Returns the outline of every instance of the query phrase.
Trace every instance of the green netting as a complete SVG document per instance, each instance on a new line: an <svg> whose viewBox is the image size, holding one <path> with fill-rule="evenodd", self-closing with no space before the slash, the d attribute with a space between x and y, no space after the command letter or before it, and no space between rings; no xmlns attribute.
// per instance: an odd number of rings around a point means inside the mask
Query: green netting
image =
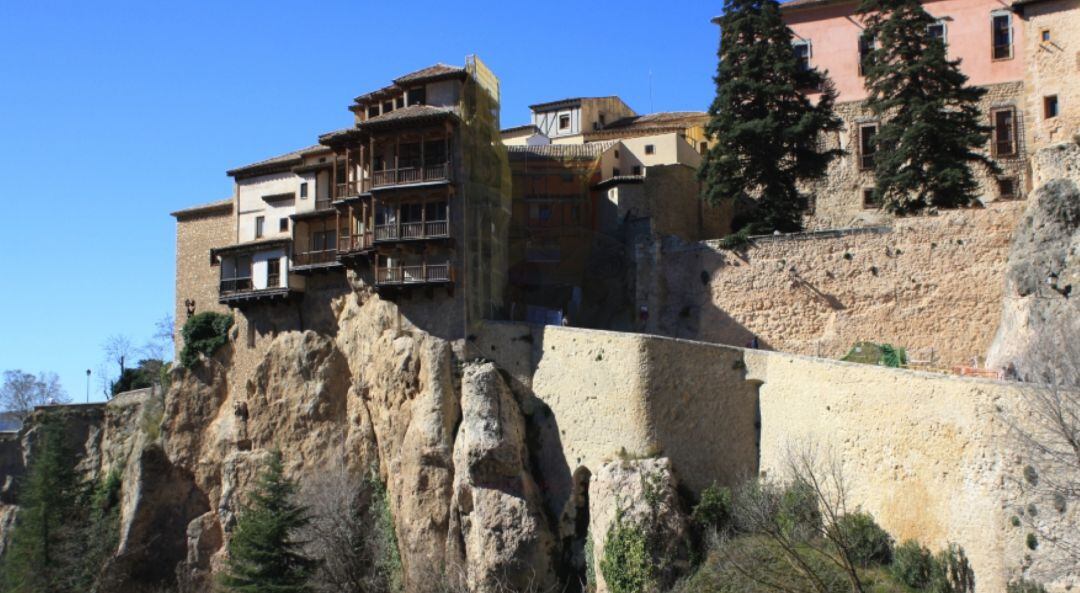
<svg viewBox="0 0 1080 593"><path fill-rule="evenodd" d="M898 368L907 365L907 356L904 348L895 347L889 344L881 344L866 341L856 343L846 355L840 359L844 361Z"/></svg>

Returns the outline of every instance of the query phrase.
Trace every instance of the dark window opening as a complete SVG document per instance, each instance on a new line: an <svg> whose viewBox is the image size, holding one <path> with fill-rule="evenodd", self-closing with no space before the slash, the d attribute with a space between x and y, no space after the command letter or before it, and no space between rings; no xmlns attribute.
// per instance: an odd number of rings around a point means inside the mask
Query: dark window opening
<svg viewBox="0 0 1080 593"><path fill-rule="evenodd" d="M1017 152L1016 115L1015 108L1009 108L996 110L992 112L993 135L993 150L994 156L1015 156Z"/></svg>
<svg viewBox="0 0 1080 593"><path fill-rule="evenodd" d="M280 259L275 258L267 260L267 288L275 288L280 286Z"/></svg>
<svg viewBox="0 0 1080 593"><path fill-rule="evenodd" d="M558 118L558 125L560 131L569 130L571 126L571 118L569 114L565 115L560 115Z"/></svg>
<svg viewBox="0 0 1080 593"><path fill-rule="evenodd" d="M862 203L864 209L877 209L881 207L881 202L877 197L874 188L864 188L862 194Z"/></svg>
<svg viewBox="0 0 1080 593"><path fill-rule="evenodd" d="M999 177L997 180L999 199L1014 199L1019 196L1018 189L1018 180L1014 177Z"/></svg>
<svg viewBox="0 0 1080 593"><path fill-rule="evenodd" d="M858 43L859 59L859 74L864 77L872 64L872 53L875 48L875 42L873 36L866 33L860 35Z"/></svg>
<svg viewBox="0 0 1080 593"><path fill-rule="evenodd" d="M647 155L651 155L655 154L655 146L650 144L645 146L645 152Z"/></svg>
<svg viewBox="0 0 1080 593"><path fill-rule="evenodd" d="M388 113L394 110L394 105L393 101L385 101L382 105L382 113Z"/></svg>
<svg viewBox="0 0 1080 593"><path fill-rule="evenodd" d="M642 173L642 167L640 166L633 166L632 169L632 175L636 176L640 176Z"/></svg>
<svg viewBox="0 0 1080 593"><path fill-rule="evenodd" d="M289 228L289 218L280 218L279 221L279 232L288 232Z"/></svg>
<svg viewBox="0 0 1080 593"><path fill-rule="evenodd" d="M996 60L1001 59L1007 59L1011 58L1013 54L1012 45L1013 38L1011 22L1011 15L1006 13L992 15L992 58Z"/></svg>
<svg viewBox="0 0 1080 593"><path fill-rule="evenodd" d="M947 42L946 37L946 24L942 21L938 21L927 26L927 33L930 40L937 40L944 44Z"/></svg>
<svg viewBox="0 0 1080 593"><path fill-rule="evenodd" d="M426 89L424 86L408 90L408 101L410 106L415 105L426 105Z"/></svg>
<svg viewBox="0 0 1080 593"><path fill-rule="evenodd" d="M447 162L446 151L446 145L445 140L441 139L427 141L424 144L424 159L427 164L441 164Z"/></svg>
<svg viewBox="0 0 1080 593"><path fill-rule="evenodd" d="M300 197L303 198L307 198L308 196L308 182L304 182L300 184Z"/></svg>
<svg viewBox="0 0 1080 593"><path fill-rule="evenodd" d="M1051 33L1049 29L1043 29L1040 34L1042 42L1046 43L1051 41Z"/></svg>
<svg viewBox="0 0 1080 593"><path fill-rule="evenodd" d="M396 109L400 109L404 107L405 105L405 98L404 96L400 96L395 99L395 107Z"/></svg>
<svg viewBox="0 0 1080 593"><path fill-rule="evenodd" d="M447 220L448 204L444 202L430 202L425 205L425 217L427 221L443 221Z"/></svg>
<svg viewBox="0 0 1080 593"><path fill-rule="evenodd" d="M809 41L794 41L793 46L796 59L801 70L806 71L810 69L810 64L811 50Z"/></svg>
<svg viewBox="0 0 1080 593"><path fill-rule="evenodd" d="M378 105L373 105L368 107L367 112L368 119L376 117L380 114Z"/></svg>
<svg viewBox="0 0 1080 593"><path fill-rule="evenodd" d="M255 218L255 238L258 239L264 237L265 227L265 217L261 216Z"/></svg>
<svg viewBox="0 0 1080 593"><path fill-rule="evenodd" d="M613 168L612 173L612 177L617 177L621 176L621 170L618 168Z"/></svg>
<svg viewBox="0 0 1080 593"><path fill-rule="evenodd" d="M867 124L859 126L859 165L861 170L871 170L875 168L875 157L877 149L875 140L878 129L877 124Z"/></svg>
<svg viewBox="0 0 1080 593"><path fill-rule="evenodd" d="M706 153L708 149L708 145L707 142L703 141L699 143L699 150L702 154Z"/></svg>
<svg viewBox="0 0 1080 593"><path fill-rule="evenodd" d="M1055 94L1050 96L1044 97L1044 118L1047 119L1055 117L1059 114L1059 107L1058 98Z"/></svg>

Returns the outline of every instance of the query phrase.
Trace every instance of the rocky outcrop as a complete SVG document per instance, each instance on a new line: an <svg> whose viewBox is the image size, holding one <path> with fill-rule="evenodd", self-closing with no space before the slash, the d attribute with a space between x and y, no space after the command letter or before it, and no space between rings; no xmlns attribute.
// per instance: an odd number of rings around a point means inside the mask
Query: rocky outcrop
<svg viewBox="0 0 1080 593"><path fill-rule="evenodd" d="M608 536L617 520L641 530L646 541L657 583L663 588L668 587L689 569L690 543L690 526L686 515L680 504L677 479L668 458L652 458L639 460L615 461L603 465L590 481L589 492L590 534L592 539L597 593L608 592L601 568Z"/></svg>
<svg viewBox="0 0 1080 593"><path fill-rule="evenodd" d="M999 330L987 356L987 367L1004 370L1025 381L1065 383L1080 386L1080 348L1075 345L1075 336L1080 335L1080 256L1080 191L1075 180L1061 178L1049 181L1034 192L1014 238L1009 257L1003 309Z"/></svg>
<svg viewBox="0 0 1080 593"><path fill-rule="evenodd" d="M468 364L464 371L461 394L462 419L454 447L455 476L450 529L450 556L469 590L478 593L505 591L545 590L555 585L552 559L555 553L555 541L549 521L544 514L541 494L529 467L525 419L512 393L493 363Z"/></svg>

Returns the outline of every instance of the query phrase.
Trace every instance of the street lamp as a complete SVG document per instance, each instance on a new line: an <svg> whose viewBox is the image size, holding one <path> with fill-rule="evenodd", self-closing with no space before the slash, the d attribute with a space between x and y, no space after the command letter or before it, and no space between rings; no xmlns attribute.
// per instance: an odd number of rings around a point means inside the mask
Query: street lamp
<svg viewBox="0 0 1080 593"><path fill-rule="evenodd" d="M86 373L86 403L89 403L90 377L91 375L91 370L87 368Z"/></svg>

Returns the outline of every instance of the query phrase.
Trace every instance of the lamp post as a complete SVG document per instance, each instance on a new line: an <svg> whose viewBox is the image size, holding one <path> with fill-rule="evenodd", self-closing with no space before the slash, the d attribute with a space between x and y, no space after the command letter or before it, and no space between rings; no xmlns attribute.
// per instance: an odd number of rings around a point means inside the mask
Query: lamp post
<svg viewBox="0 0 1080 593"><path fill-rule="evenodd" d="M89 403L89 394L90 382L91 370L87 368L86 373L86 403Z"/></svg>

